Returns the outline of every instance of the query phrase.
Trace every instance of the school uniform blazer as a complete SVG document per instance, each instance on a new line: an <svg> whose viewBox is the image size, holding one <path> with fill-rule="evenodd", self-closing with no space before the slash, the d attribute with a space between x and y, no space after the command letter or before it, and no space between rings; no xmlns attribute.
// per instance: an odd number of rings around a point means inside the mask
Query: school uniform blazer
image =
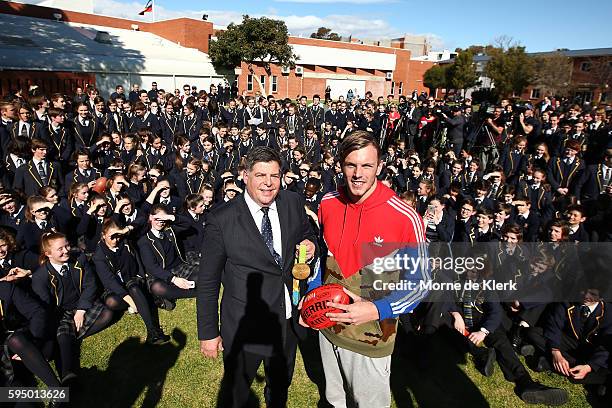
<svg viewBox="0 0 612 408"><path fill-rule="evenodd" d="M53 160L61 160L67 162L71 160L71 157L74 150L74 137L72 129L66 126L61 126L56 133L50 124L45 125L47 126L41 127L40 132L41 139L47 143L48 149L47 158Z"/></svg>
<svg viewBox="0 0 612 408"><path fill-rule="evenodd" d="M93 261L97 275L105 289L108 290L122 298L128 294L124 283L137 276L134 272L139 271L139 267L135 253L127 244L123 243L117 250L117 255L122 258L124 263L129 263L128 268L123 270L119 270L118 265L113 264L111 260L111 251L105 243L101 242L98 246L93 257ZM119 276L120 272L123 282Z"/></svg>
<svg viewBox="0 0 612 408"><path fill-rule="evenodd" d="M544 325L544 335L547 341L548 349L559 348L562 343L562 336L565 335L579 341L582 345L591 347L592 351L586 362L595 370L608 367L609 352L602 343L608 337L612 335L612 316L610 308L612 304L600 301L596 308L584 322L580 312L581 303L559 303L555 304Z"/></svg>
<svg viewBox="0 0 612 408"><path fill-rule="evenodd" d="M560 187L569 189L569 194L579 196L580 190L583 183L583 175L585 168L583 161L579 157L575 157L571 165L566 165L564 162L562 157L556 157L550 161L547 178L553 190L555 191Z"/></svg>
<svg viewBox="0 0 612 408"><path fill-rule="evenodd" d="M16 240L18 247L30 250L38 253L40 246L40 240L44 231L40 229L35 222L27 221L21 224L17 233ZM52 213L47 220L48 224L46 232L52 228L63 232L64 229L60 227L56 217Z"/></svg>
<svg viewBox="0 0 612 408"><path fill-rule="evenodd" d="M143 266L147 274L157 279L160 279L169 283L174 276L171 272L173 265L169 265L170 255L165 252L164 249L157 238L150 229L147 233L138 240L137 244ZM186 262L175 229L182 230L188 226L182 225L178 216L171 227L167 227L164 232L172 244L174 253L174 258Z"/></svg>
<svg viewBox="0 0 612 408"><path fill-rule="evenodd" d="M50 306L62 308L64 300L65 290L63 286L61 278L53 266L47 261L38 268L32 275L32 288L34 292L42 302ZM76 310L87 310L92 307L96 299L97 287L95 275L89 266L84 256L68 260L69 274L75 287L79 294L79 298Z"/></svg>
<svg viewBox="0 0 612 408"><path fill-rule="evenodd" d="M89 177L84 176L79 170L80 169L75 169L66 175L64 185L67 192L73 184L76 183L83 183L87 184L92 181L94 181L103 176L100 170L94 168L90 168Z"/></svg>
<svg viewBox="0 0 612 408"><path fill-rule="evenodd" d="M0 282L0 320L10 329L18 329L13 324L18 325L23 322L24 317L27 321L27 327L33 336L40 339L47 337L48 321L47 314L42 304L24 289L10 282Z"/></svg>
<svg viewBox="0 0 612 408"><path fill-rule="evenodd" d="M15 171L15 176L13 188L21 191L28 196L37 195L40 188L44 186L39 175L38 170L34 164L33 160L30 160ZM47 165L46 173L49 182L48 185L52 186L58 190L62 187L62 180L59 163L55 162L46 161Z"/></svg>

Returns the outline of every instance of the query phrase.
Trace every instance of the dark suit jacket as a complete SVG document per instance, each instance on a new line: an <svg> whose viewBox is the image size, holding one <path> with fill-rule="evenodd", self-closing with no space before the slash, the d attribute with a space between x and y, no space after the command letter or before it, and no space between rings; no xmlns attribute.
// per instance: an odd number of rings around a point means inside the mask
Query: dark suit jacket
<svg viewBox="0 0 612 408"><path fill-rule="evenodd" d="M297 322L299 315L297 308L293 306L291 323L285 317L285 287L291 292L293 279L291 272L293 265L295 246L305 239L317 242L304 209L304 201L298 194L281 190L276 199L283 245L281 266L277 264L268 249L242 195L215 209L208 214L204 238L203 251L206 261L201 263L197 289L198 335L201 340L212 339L221 335L225 350L230 353L243 349L264 355L273 352L273 343L283 341L290 324L296 332L299 326ZM219 330L218 301L221 283L224 288L221 303L221 326ZM236 336L240 333L248 333L247 338Z"/></svg>

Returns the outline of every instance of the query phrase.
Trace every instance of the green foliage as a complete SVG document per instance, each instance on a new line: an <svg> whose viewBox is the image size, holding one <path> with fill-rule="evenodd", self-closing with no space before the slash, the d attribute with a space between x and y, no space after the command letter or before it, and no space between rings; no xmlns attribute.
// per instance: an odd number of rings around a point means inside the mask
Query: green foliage
<svg viewBox="0 0 612 408"><path fill-rule="evenodd" d="M534 58L534 75L532 85L540 88L546 95L553 96L568 96L569 87L571 80L571 74L572 64L571 59L567 57L560 52L539 55Z"/></svg>
<svg viewBox="0 0 612 408"><path fill-rule="evenodd" d="M447 73L448 65L434 65L426 71L424 75L423 80L424 85L428 88L434 93L436 88L447 88Z"/></svg>
<svg viewBox="0 0 612 408"><path fill-rule="evenodd" d="M288 41L288 30L286 25L283 21L270 19L265 17L253 18L245 15L241 24L230 24L225 31L219 33L217 40L210 43L209 55L215 67L229 69L239 66L241 62L263 62L268 70L270 63L275 63L280 65L293 66L296 58Z"/></svg>
<svg viewBox="0 0 612 408"><path fill-rule="evenodd" d="M312 33L310 36L310 38L322 39L334 41L339 41L342 39L341 38L337 33L333 32L330 28L324 27L319 27L316 32Z"/></svg>
<svg viewBox="0 0 612 408"><path fill-rule="evenodd" d="M468 50L459 53L453 64L449 66L446 73L447 81L451 88L456 89L466 89L475 86L478 82L478 75L476 71L476 67L473 61L474 54Z"/></svg>
<svg viewBox="0 0 612 408"><path fill-rule="evenodd" d="M507 96L513 93L520 94L532 80L534 69L534 64L533 59L526 54L524 46L512 45L507 48L501 47L488 47L487 53L490 57L485 69L485 74L492 79L495 87L501 96Z"/></svg>

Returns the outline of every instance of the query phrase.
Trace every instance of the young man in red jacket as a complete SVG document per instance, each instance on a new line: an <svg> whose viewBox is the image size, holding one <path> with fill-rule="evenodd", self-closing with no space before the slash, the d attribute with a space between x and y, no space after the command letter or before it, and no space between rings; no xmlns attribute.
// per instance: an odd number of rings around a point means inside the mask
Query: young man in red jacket
<svg viewBox="0 0 612 408"><path fill-rule="evenodd" d="M391 402L389 382L391 357L394 345L398 316L413 310L428 292L419 288L419 282L429 280L427 268L416 267L408 273L400 268L380 269L380 259L407 255L411 260L426 255L422 245L425 241L423 221L416 211L402 202L393 191L376 180L383 166L379 146L370 133L365 131L356 131L342 141L339 155L346 185L324 196L319 207L319 219L326 250L325 266L308 282L310 291L321 284L340 283L353 301L348 305L329 303L343 312L327 314L338 325L320 331L320 346L326 380L326 399L335 407L344 407L351 399L360 407L389 407ZM393 281L409 280L417 284L414 289L386 291L381 289L382 281L388 282L391 276ZM347 397L345 389L351 390L352 395Z"/></svg>

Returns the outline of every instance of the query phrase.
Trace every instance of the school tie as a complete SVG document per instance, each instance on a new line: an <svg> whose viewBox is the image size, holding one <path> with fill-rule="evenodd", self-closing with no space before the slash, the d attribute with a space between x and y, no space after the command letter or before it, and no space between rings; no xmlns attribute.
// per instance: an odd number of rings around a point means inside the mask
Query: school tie
<svg viewBox="0 0 612 408"><path fill-rule="evenodd" d="M473 326L473 311L471 291L469 290L465 290L463 298L463 315L465 326L466 328L471 329Z"/></svg>
<svg viewBox="0 0 612 408"><path fill-rule="evenodd" d="M64 264L62 266L60 270L60 275L63 276L67 276L69 270L68 266Z"/></svg>
<svg viewBox="0 0 612 408"><path fill-rule="evenodd" d="M159 231L159 239L163 241L164 240L166 239L166 233L165 235L164 231Z"/></svg>
<svg viewBox="0 0 612 408"><path fill-rule="evenodd" d="M20 134L21 137L23 137L27 138L28 136L28 132L27 125L24 123L23 122Z"/></svg>
<svg viewBox="0 0 612 408"><path fill-rule="evenodd" d="M41 221L40 226L43 231L47 229L48 224L47 221Z"/></svg>
<svg viewBox="0 0 612 408"><path fill-rule="evenodd" d="M22 166L25 162L25 160L21 158L17 158L16 163L16 167L18 168Z"/></svg>
<svg viewBox="0 0 612 408"><path fill-rule="evenodd" d="M269 211L269 207L262 207L261 210L263 213L263 217L261 227L261 234L271 254L278 265L281 265L282 258L274 249L274 245L272 228L270 219L268 213Z"/></svg>
<svg viewBox="0 0 612 408"><path fill-rule="evenodd" d="M38 164L38 172L43 186L47 186L48 184L48 180L44 164L41 160Z"/></svg>
<svg viewBox="0 0 612 408"><path fill-rule="evenodd" d="M580 312L583 323L584 322L586 321L591 313L589 306L583 305L580 307Z"/></svg>

